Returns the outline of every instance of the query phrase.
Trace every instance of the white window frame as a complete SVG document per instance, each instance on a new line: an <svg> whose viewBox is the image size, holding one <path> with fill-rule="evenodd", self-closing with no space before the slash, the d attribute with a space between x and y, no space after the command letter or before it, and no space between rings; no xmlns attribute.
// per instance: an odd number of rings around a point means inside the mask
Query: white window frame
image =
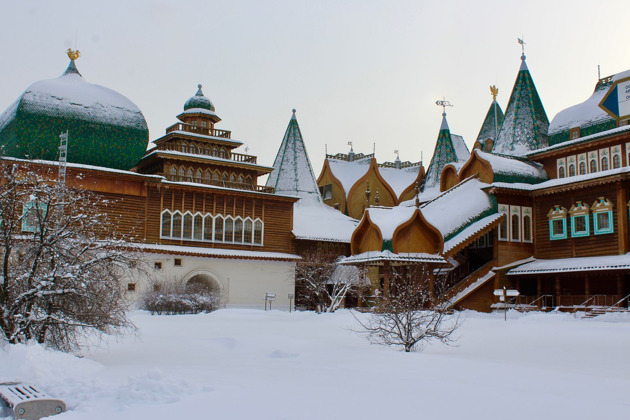
<svg viewBox="0 0 630 420"><path fill-rule="evenodd" d="M506 227L506 232L503 232L502 225L503 224L499 224L498 229L498 241L509 241L510 235L510 227L509 210L509 206L504 204L498 204L498 213L501 213L505 215Z"/></svg>
<svg viewBox="0 0 630 420"><path fill-rule="evenodd" d="M510 205L510 215L508 223L509 223L510 239L511 242L521 242L522 233L521 206L516 206ZM512 223L513 216L517 216L518 225L517 232L514 231ZM519 236L515 238L515 232Z"/></svg>
<svg viewBox="0 0 630 420"><path fill-rule="evenodd" d="M521 241L524 243L532 243L534 234L533 229L533 215L531 207L522 207L521 210L522 214L521 229ZM526 216L530 217L529 218L529 222L526 224L529 225L530 238L526 240L524 236L526 221Z"/></svg>
<svg viewBox="0 0 630 420"><path fill-rule="evenodd" d="M563 178L567 176L566 159L567 158L560 158L558 159L557 160L557 178ZM564 168L564 176L561 176L560 171L561 168Z"/></svg>

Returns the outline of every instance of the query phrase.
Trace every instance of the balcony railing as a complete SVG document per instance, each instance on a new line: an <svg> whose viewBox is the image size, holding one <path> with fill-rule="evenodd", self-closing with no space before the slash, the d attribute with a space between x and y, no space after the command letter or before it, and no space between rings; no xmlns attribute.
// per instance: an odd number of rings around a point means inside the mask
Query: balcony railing
<svg viewBox="0 0 630 420"><path fill-rule="evenodd" d="M228 139L232 138L231 137L231 131L223 130L219 130L207 127L203 127L190 124L181 123L177 123L165 129L167 134L174 131L183 131L198 134L216 137Z"/></svg>
<svg viewBox="0 0 630 420"><path fill-rule="evenodd" d="M243 154L231 152L224 149L217 149L210 147L196 147L193 145L181 146L183 145L167 145L161 150L181 152L205 156L209 156L240 162L256 164L257 162L257 156Z"/></svg>
<svg viewBox="0 0 630 420"><path fill-rule="evenodd" d="M243 183L210 179L173 175L169 175L167 180L178 182L190 182L220 187L228 188L251 191L267 193L274 193L276 189L267 186Z"/></svg>

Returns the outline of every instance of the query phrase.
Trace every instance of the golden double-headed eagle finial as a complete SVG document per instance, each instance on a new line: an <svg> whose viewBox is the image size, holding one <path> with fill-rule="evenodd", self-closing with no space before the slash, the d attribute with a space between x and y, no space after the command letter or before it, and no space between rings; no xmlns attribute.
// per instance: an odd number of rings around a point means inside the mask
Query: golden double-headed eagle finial
<svg viewBox="0 0 630 420"><path fill-rule="evenodd" d="M80 51L78 50L74 51L70 48L68 48L67 53L68 57L73 61L80 57Z"/></svg>
<svg viewBox="0 0 630 420"><path fill-rule="evenodd" d="M495 85L491 85L493 86L490 86L490 90L493 97L493 101L494 99L495 101L498 94L499 90Z"/></svg>

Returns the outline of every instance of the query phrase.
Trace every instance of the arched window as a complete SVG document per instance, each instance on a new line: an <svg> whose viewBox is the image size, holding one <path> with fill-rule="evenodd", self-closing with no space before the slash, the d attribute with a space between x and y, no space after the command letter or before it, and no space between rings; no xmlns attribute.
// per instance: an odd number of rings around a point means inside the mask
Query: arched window
<svg viewBox="0 0 630 420"><path fill-rule="evenodd" d="M196 214L193 219L193 239L198 240L202 240L203 236L203 218L201 214Z"/></svg>
<svg viewBox="0 0 630 420"><path fill-rule="evenodd" d="M213 171L212 179L216 181L219 181L220 179L220 175L219 171L215 171L214 173Z"/></svg>
<svg viewBox="0 0 630 420"><path fill-rule="evenodd" d="M187 181L192 181L193 179L193 172L192 168L189 168L187 172Z"/></svg>
<svg viewBox="0 0 630 420"><path fill-rule="evenodd" d="M219 151L218 146L217 148L216 146L212 148L212 156L217 157L219 156Z"/></svg>
<svg viewBox="0 0 630 420"><path fill-rule="evenodd" d="M248 219L245 220L244 225L244 240L242 240L246 243L252 243L252 236L253 224L252 220L248 218Z"/></svg>
<svg viewBox="0 0 630 420"><path fill-rule="evenodd" d="M262 221L258 220L257 219L254 223L254 243L257 244L262 244L263 232L263 225Z"/></svg>
<svg viewBox="0 0 630 420"><path fill-rule="evenodd" d="M583 161L579 163L579 174L581 175L585 175L586 173L586 163Z"/></svg>
<svg viewBox="0 0 630 420"><path fill-rule="evenodd" d="M177 174L177 167L175 166L171 166L170 173L174 178Z"/></svg>
<svg viewBox="0 0 630 420"><path fill-rule="evenodd" d="M172 221L172 237L175 238L181 238L182 226L182 217L181 213L178 211L173 214Z"/></svg>
<svg viewBox="0 0 630 420"><path fill-rule="evenodd" d="M199 182L201 182L202 178L203 174L202 176L202 171L201 169L197 169L196 174L196 180Z"/></svg>
<svg viewBox="0 0 630 420"><path fill-rule="evenodd" d="M228 176L227 172L224 172L222 175L222 181L228 181Z"/></svg>
<svg viewBox="0 0 630 420"><path fill-rule="evenodd" d="M172 217L170 212L168 211L164 211L161 216L162 216L161 227L161 236L164 237L170 237L171 235L171 227Z"/></svg>
<svg viewBox="0 0 630 420"><path fill-rule="evenodd" d="M238 218L237 218L234 223L234 241L239 243L243 242L243 223L242 219Z"/></svg>
<svg viewBox="0 0 630 420"><path fill-rule="evenodd" d="M235 183L236 182L236 178L235 174L231 174L230 177L230 181L231 183Z"/></svg>
<svg viewBox="0 0 630 420"><path fill-rule="evenodd" d="M590 172L592 173L597 172L597 161L593 159L590 162Z"/></svg>
<svg viewBox="0 0 630 420"><path fill-rule="evenodd" d="M184 153L188 153L188 144L186 143L182 143L182 152Z"/></svg>
<svg viewBox="0 0 630 420"><path fill-rule="evenodd" d="M212 174L210 170L206 170L205 175L205 180L208 181L212 179Z"/></svg>
<svg viewBox="0 0 630 420"><path fill-rule="evenodd" d="M570 164L569 167L569 176L571 177L576 175L576 173L575 169L576 169L574 164Z"/></svg>
<svg viewBox="0 0 630 420"><path fill-rule="evenodd" d="M613 169L616 169L621 167L620 155L616 154L614 155L613 156Z"/></svg>
<svg viewBox="0 0 630 420"><path fill-rule="evenodd" d="M604 171L605 171L609 169L608 164L608 158L606 157L602 157L601 162L601 170Z"/></svg>
<svg viewBox="0 0 630 420"><path fill-rule="evenodd" d="M558 170L559 178L564 178L566 175L564 166L560 166Z"/></svg>
<svg viewBox="0 0 630 420"><path fill-rule="evenodd" d="M180 181L183 181L185 176L185 169L184 167L180 167L179 172Z"/></svg>
<svg viewBox="0 0 630 420"><path fill-rule="evenodd" d="M220 157L223 158L228 158L228 154L225 148L221 148L220 153Z"/></svg>
<svg viewBox="0 0 630 420"><path fill-rule="evenodd" d="M532 225L532 221L531 216L527 215L526 214L523 218L523 242L531 242L532 240L532 231L531 233Z"/></svg>
<svg viewBox="0 0 630 420"><path fill-rule="evenodd" d="M183 219L183 233L182 235L183 239L191 239L192 237L192 214L188 213L185 213Z"/></svg>
<svg viewBox="0 0 630 420"><path fill-rule="evenodd" d="M513 214L511 217L511 230L512 238L510 238L514 241L519 241L520 225L520 216L517 214Z"/></svg>
<svg viewBox="0 0 630 420"><path fill-rule="evenodd" d="M229 216L225 218L224 235L224 241L227 242L233 242L234 240L234 223L233 219Z"/></svg>
<svg viewBox="0 0 630 420"><path fill-rule="evenodd" d="M239 174L238 179L237 178L238 183L243 184L244 182L244 178L242 174Z"/></svg>
<svg viewBox="0 0 630 420"><path fill-rule="evenodd" d="M215 241L223 241L223 235L224 221L221 215L215 217L215 222L214 227L215 225L214 233L214 237Z"/></svg>
<svg viewBox="0 0 630 420"><path fill-rule="evenodd" d="M204 217L204 230L203 239L208 241L212 241L213 239L213 218L211 215L207 215L205 216Z"/></svg>
<svg viewBox="0 0 630 420"><path fill-rule="evenodd" d="M251 186L252 182L252 177L248 175L246 178L245 182L246 184L250 184Z"/></svg>

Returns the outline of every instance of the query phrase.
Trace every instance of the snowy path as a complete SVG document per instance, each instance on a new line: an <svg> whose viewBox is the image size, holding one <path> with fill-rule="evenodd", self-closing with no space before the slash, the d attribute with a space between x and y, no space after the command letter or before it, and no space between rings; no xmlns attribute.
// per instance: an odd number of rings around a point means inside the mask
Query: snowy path
<svg viewBox="0 0 630 420"><path fill-rule="evenodd" d="M627 315L584 320L561 314L527 314L503 321L502 314L491 315L467 313L457 348L433 343L421 353L407 354L368 344L363 337L353 332L356 322L348 311L328 314L268 312L230 309L197 316L152 316L138 311L133 317L142 336L110 341L107 348L93 349L83 359L44 350L37 346L6 347L0 354L0 377L18 377L38 384L50 394L65 399L70 410L56 419L167 419L204 418L229 419L389 419L393 418L456 419L606 418L629 412L630 368L630 319Z"/></svg>

